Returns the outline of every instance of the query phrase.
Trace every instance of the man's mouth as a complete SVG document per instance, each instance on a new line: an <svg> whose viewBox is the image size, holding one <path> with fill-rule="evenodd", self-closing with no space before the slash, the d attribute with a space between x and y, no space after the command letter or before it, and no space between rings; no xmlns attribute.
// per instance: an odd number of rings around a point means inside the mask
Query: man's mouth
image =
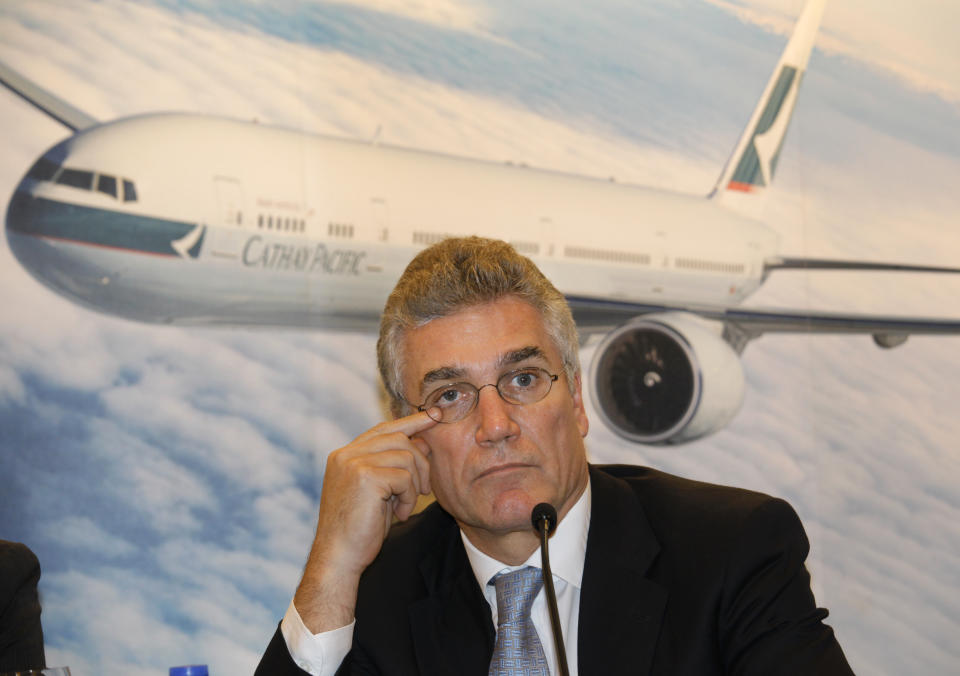
<svg viewBox="0 0 960 676"><path fill-rule="evenodd" d="M476 479L481 479L512 471L528 469L532 467L532 465L525 463L504 463L487 469L478 475Z"/></svg>

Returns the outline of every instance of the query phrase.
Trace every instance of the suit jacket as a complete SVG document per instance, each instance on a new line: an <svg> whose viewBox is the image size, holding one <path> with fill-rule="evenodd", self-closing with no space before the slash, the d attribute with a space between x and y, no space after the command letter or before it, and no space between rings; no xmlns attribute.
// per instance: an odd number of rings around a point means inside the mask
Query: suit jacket
<svg viewBox="0 0 960 676"><path fill-rule="evenodd" d="M44 644L40 620L41 609L38 598L37 585L40 575L39 562L33 552L23 544L0 540L0 672L45 668Z"/></svg>
<svg viewBox="0 0 960 676"><path fill-rule="evenodd" d="M624 466L595 466L590 469L593 501L581 592L578 644L579 674L707 675L714 674L852 674L831 628L822 623L828 612L816 608L804 562L809 546L798 517L786 502L759 493L687 480L647 468ZM486 675L495 639L491 613L474 576L453 518L436 505L392 530L377 558L361 578L352 651L342 663L339 674ZM256 674L300 674L278 630L262 659Z"/></svg>

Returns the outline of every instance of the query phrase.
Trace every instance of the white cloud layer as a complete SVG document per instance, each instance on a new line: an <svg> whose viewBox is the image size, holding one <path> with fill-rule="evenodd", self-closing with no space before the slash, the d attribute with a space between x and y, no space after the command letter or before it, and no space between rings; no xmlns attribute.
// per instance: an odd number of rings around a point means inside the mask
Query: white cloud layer
<svg viewBox="0 0 960 676"><path fill-rule="evenodd" d="M339 4L353 5L432 24L449 29L468 32L481 32L487 22L486 14L480 6L453 0L338 0Z"/></svg>
<svg viewBox="0 0 960 676"><path fill-rule="evenodd" d="M0 284L6 290L0 332L0 469L15 479L0 503L0 523L39 551L44 571L41 587L49 661L74 666L74 673L155 673L174 664L208 662L215 673L250 673L291 596L312 538L319 483L326 454L381 419L371 335L183 329L139 325L94 314L66 302L30 279L3 244L0 248ZM386 57L291 38L257 25L220 22L203 13L109 0L91 5L53 2L6 3L0 11L0 59L103 120L149 110L195 110L322 132L368 138L379 125L386 142L706 192L777 55L767 53L756 84L742 79L761 48L715 35L666 3L644 5L665 22L621 27L621 4L588 10L602 32L581 34L575 49L562 21L581 22L575 7L560 7L523 31L537 37L523 47L551 58L532 60L484 39L491 55L442 52L450 71L432 71L387 27L361 25L350 38L386 44ZM686 447L636 448L612 436L593 414L589 448L596 461L645 463L691 477L765 490L791 500L811 534L814 587L858 674L955 673L960 656L954 641L960 626L960 458L955 449L960 427L952 402L960 400L958 338L913 338L895 351L880 351L865 337L768 336L750 345L742 357L749 388L743 410L726 431ZM917 120L922 128L955 129L952 114L881 81L855 80L845 61L828 55L808 74L766 212L789 253L956 265L960 252L958 232L960 145L934 142L901 120ZM960 316L960 281L943 277L783 273L770 279L751 304ZM628 32L632 43L653 44L674 22L702 37L730 71L681 68L666 83L657 78L696 44L595 72L573 59L553 71L551 43L602 62ZM9 195L28 165L66 132L11 95L0 92L5 149L0 165L0 194ZM521 9L372 1L362 7L465 37L478 25L513 43ZM604 105L577 109L563 92L595 77L590 90ZM483 68L508 91L514 81L530 88L528 99L486 90ZM531 74L496 70L505 63L541 69ZM616 133L625 123L640 129L636 136Z"/></svg>
<svg viewBox="0 0 960 676"><path fill-rule="evenodd" d="M831 53L849 56L892 73L920 90L934 93L956 104L960 104L960 50L955 47L955 27L960 24L960 4L941 0L846 0L842 2L828 2L818 46ZM783 35L789 35L796 17L804 5L803 0L706 0L748 21Z"/></svg>

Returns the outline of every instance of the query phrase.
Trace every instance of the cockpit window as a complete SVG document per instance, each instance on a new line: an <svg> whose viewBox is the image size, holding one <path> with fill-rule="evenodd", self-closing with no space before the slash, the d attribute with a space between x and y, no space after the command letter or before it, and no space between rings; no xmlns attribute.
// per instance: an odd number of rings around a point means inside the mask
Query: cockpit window
<svg viewBox="0 0 960 676"><path fill-rule="evenodd" d="M82 170L64 168L55 181L59 184L90 190L93 183L93 172Z"/></svg>
<svg viewBox="0 0 960 676"><path fill-rule="evenodd" d="M47 180L52 180L60 167L57 163L42 157L35 162L35 163L28 172L27 176L36 180L44 181Z"/></svg>
<svg viewBox="0 0 960 676"><path fill-rule="evenodd" d="M124 202L129 202L137 200L137 195L135 187L133 182L127 179L123 179L124 196L123 198Z"/></svg>
<svg viewBox="0 0 960 676"><path fill-rule="evenodd" d="M116 198L118 195L118 186L116 177L108 175L100 174L97 181L97 191L101 192Z"/></svg>
<svg viewBox="0 0 960 676"><path fill-rule="evenodd" d="M27 176L38 181L54 181L58 184L86 190L93 190L117 199L121 199L125 202L133 202L138 200L138 195L134 182L128 179L119 179L114 175L96 173L92 171L64 167L49 159L42 157L28 171ZM120 187L121 180L123 190L121 196Z"/></svg>

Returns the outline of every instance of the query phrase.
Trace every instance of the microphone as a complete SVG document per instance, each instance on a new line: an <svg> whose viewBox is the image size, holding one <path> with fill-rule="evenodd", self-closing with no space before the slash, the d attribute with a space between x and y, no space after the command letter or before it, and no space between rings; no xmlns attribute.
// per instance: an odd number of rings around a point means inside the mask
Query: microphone
<svg viewBox="0 0 960 676"><path fill-rule="evenodd" d="M534 529L540 534L545 529L552 532L555 528L557 521L557 513L554 507L550 503L543 502L535 506L531 516Z"/></svg>
<svg viewBox="0 0 960 676"><path fill-rule="evenodd" d="M560 676L569 676L564 643L563 639L549 559L548 542L549 535L555 528L557 524L557 513L555 508L547 502L536 504L531 515L531 519L534 529L541 535L541 557L543 577L546 593Z"/></svg>

